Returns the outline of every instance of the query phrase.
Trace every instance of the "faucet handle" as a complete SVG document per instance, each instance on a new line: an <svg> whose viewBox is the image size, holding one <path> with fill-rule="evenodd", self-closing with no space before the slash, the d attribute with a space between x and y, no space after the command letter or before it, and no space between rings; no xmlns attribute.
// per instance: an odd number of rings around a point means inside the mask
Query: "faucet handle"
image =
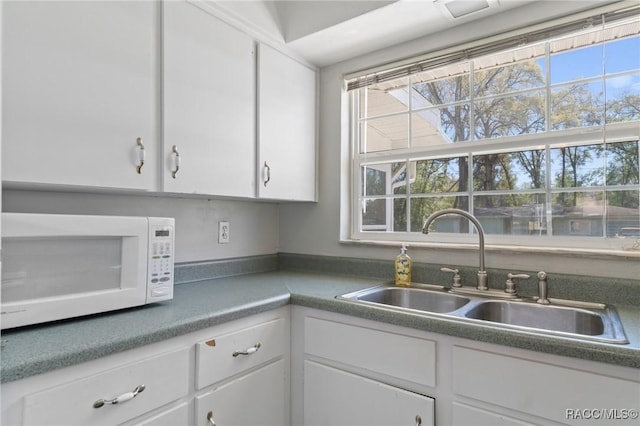
<svg viewBox="0 0 640 426"><path fill-rule="evenodd" d="M444 267L439 269L443 272L453 273L453 280L452 287L457 288L458 288L462 287L461 280L458 269L453 269Z"/></svg>
<svg viewBox="0 0 640 426"><path fill-rule="evenodd" d="M530 277L529 275L525 274L516 274L508 273L504 291L508 294L513 297L517 296L516 284L515 284L514 280L519 279L529 279Z"/></svg>

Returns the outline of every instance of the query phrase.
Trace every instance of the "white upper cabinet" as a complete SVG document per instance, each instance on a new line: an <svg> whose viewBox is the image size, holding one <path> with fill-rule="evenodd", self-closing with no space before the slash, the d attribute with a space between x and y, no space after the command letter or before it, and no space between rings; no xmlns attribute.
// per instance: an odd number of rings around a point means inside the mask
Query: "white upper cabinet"
<svg viewBox="0 0 640 426"><path fill-rule="evenodd" d="M162 158L163 190L169 192L246 197L255 197L255 45L252 38L218 19L196 5L180 1L164 2L163 31L163 111L164 145Z"/></svg>
<svg viewBox="0 0 640 426"><path fill-rule="evenodd" d="M258 56L258 197L268 199L308 201L316 201L316 72L266 45L260 43Z"/></svg>
<svg viewBox="0 0 640 426"><path fill-rule="evenodd" d="M154 189L158 179L157 170L159 115L159 4L155 2L3 2L2 91L2 159L3 180L16 182L130 189ZM139 168L141 159L145 163Z"/></svg>

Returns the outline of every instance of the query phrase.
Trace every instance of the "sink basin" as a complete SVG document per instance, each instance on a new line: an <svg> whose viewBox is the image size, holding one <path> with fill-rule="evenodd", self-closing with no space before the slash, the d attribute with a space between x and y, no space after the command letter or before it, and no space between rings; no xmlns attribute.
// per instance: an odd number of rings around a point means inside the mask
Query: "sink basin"
<svg viewBox="0 0 640 426"><path fill-rule="evenodd" d="M546 332L574 335L610 342L625 343L626 339L617 319L617 313L611 308L604 305L593 304L587 308L570 306L544 305L533 303L492 300L479 303L464 314L466 318L497 323L518 328L527 328L540 330Z"/></svg>
<svg viewBox="0 0 640 426"><path fill-rule="evenodd" d="M553 299L551 304L537 304L534 298L502 299L489 295L470 295L451 292L459 290L428 284L412 284L412 287L398 287L391 285L381 285L338 296L335 298L363 305L391 309L396 311L431 316L458 321L496 326L521 331L561 336L585 340L619 344L629 344L614 306L595 303Z"/></svg>
<svg viewBox="0 0 640 426"><path fill-rule="evenodd" d="M341 299L364 302L392 307L414 310L433 313L447 313L455 311L465 305L471 300L467 297L449 294L441 290L430 290L422 288L408 287L386 287L376 287L340 296Z"/></svg>

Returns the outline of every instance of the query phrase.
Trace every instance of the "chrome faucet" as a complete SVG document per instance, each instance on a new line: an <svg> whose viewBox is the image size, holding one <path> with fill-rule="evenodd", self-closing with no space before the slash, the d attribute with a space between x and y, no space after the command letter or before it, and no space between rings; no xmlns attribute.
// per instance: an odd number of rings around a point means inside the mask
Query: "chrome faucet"
<svg viewBox="0 0 640 426"><path fill-rule="evenodd" d="M474 224L479 236L479 269L477 273L477 289L484 291L488 290L487 282L488 280L488 276L485 267L485 252L484 231L478 220L472 215L464 210L456 209L443 209L432 214L427 218L423 226L422 233L429 234L428 229L431 223L437 218L444 215L454 214L467 218L470 222Z"/></svg>

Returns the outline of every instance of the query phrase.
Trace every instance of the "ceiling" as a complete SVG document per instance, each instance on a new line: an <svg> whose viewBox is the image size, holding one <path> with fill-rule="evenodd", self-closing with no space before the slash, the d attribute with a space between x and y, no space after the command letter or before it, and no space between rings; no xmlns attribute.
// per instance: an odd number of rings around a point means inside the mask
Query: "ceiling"
<svg viewBox="0 0 640 426"><path fill-rule="evenodd" d="M285 44L287 49L312 64L323 67L384 48L506 12L515 13L514 9L522 8L522 14L528 14L527 19L537 21L610 3L612 0L579 0L565 1L543 0L311 0L209 0L239 21L277 42ZM463 9L460 13L472 6L479 6L484 8L456 18L452 14L450 10ZM510 20L505 18L504 27L508 26Z"/></svg>

